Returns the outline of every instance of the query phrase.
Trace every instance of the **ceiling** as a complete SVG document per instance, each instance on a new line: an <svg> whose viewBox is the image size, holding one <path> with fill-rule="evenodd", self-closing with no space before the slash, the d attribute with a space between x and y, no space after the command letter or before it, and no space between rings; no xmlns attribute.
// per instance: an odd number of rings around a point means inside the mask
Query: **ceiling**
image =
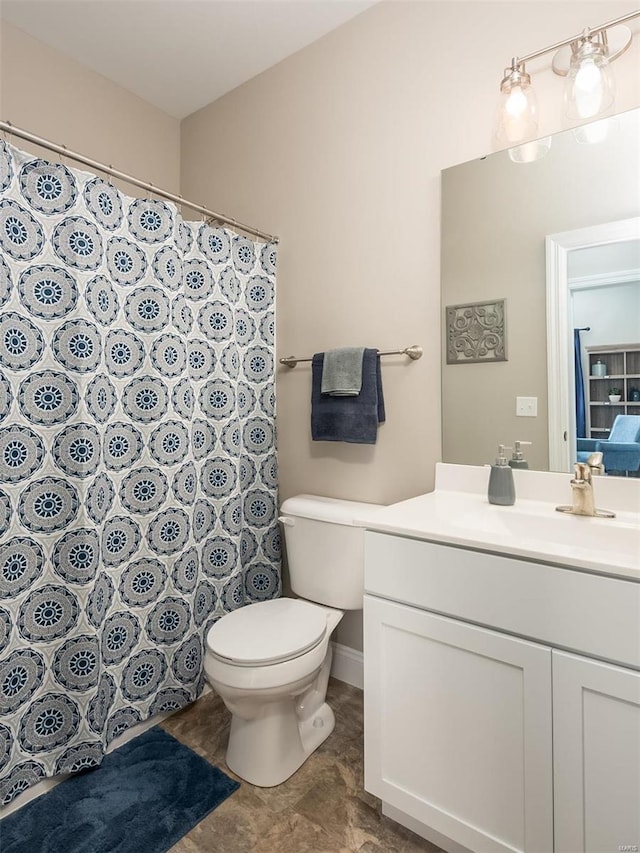
<svg viewBox="0 0 640 853"><path fill-rule="evenodd" d="M376 0L0 0L0 14L2 18L69 57L101 74L180 120L331 31L375 4Z"/></svg>

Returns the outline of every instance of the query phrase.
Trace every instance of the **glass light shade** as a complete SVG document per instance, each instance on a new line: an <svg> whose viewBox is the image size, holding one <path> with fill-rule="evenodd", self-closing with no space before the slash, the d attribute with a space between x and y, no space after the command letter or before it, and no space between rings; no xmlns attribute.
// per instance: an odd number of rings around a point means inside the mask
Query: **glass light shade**
<svg viewBox="0 0 640 853"><path fill-rule="evenodd" d="M552 141L551 137L545 137L540 139L531 141L509 149L508 154L511 161L515 163L522 164L530 163L542 159L550 150Z"/></svg>
<svg viewBox="0 0 640 853"><path fill-rule="evenodd" d="M603 46L591 41L585 41L572 57L565 85L565 112L569 119L590 119L602 114L613 104L615 96L615 82L608 59L605 55Z"/></svg>
<svg viewBox="0 0 640 853"><path fill-rule="evenodd" d="M597 144L604 141L608 136L610 129L611 119L606 118L573 129L573 133L576 140L579 144Z"/></svg>
<svg viewBox="0 0 640 853"><path fill-rule="evenodd" d="M496 139L501 142L516 143L529 139L535 135L538 127L537 114L537 104L534 90L528 79L528 74L523 77L518 76L512 81L506 78L502 83L496 130Z"/></svg>

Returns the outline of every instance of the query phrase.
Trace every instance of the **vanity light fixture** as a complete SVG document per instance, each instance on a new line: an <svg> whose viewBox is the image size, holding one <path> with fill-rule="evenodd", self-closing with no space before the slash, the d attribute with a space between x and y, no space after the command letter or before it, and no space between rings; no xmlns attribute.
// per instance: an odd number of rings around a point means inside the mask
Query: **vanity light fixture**
<svg viewBox="0 0 640 853"><path fill-rule="evenodd" d="M573 133L574 137L579 144L597 144L604 141L608 137L613 125L615 128L614 118L606 118L573 128Z"/></svg>
<svg viewBox="0 0 640 853"><path fill-rule="evenodd" d="M623 23L640 16L640 11L632 12L594 28L587 28L582 33L521 57L514 57L500 85L501 99L495 136L498 142L517 144L533 139L538 126L536 100L529 73L525 69L527 62L554 51L552 67L556 74L566 77L565 92L565 112L568 119L576 121L594 119L606 113L613 103L615 96L615 83L610 64L629 47L632 37L631 31Z"/></svg>
<svg viewBox="0 0 640 853"><path fill-rule="evenodd" d="M505 69L505 75L500 85L501 101L496 137L499 141L512 143L532 138L538 128L537 115L537 105L535 92L531 85L531 77L525 70L524 62L513 58L510 68Z"/></svg>
<svg viewBox="0 0 640 853"><path fill-rule="evenodd" d="M553 139L549 136L542 138L529 141L508 149L508 155L511 161L515 163L530 163L539 160L549 152Z"/></svg>

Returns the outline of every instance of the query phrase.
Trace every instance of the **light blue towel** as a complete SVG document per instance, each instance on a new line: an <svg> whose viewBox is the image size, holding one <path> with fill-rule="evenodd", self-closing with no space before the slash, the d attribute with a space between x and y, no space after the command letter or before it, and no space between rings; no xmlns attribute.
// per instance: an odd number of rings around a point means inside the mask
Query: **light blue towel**
<svg viewBox="0 0 640 853"><path fill-rule="evenodd" d="M321 393L333 396L359 396L362 386L362 371L364 351L365 347L347 347L325 351L324 356L321 385Z"/></svg>

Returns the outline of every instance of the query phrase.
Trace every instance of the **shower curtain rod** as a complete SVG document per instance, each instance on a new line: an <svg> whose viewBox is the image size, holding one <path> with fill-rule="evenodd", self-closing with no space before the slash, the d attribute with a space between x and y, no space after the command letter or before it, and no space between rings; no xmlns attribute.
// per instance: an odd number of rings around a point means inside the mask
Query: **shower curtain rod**
<svg viewBox="0 0 640 853"><path fill-rule="evenodd" d="M206 216L208 223L217 222L230 225L240 230L258 237L268 242L279 242L278 237L271 235L256 228L245 225L230 217L214 212L203 206L189 201L180 196L157 187L150 183L115 169L110 165L104 164L78 153L70 150L65 145L60 145L15 126L9 121L0 121L0 131L8 133L83 164L178 204L185 206Z"/></svg>

